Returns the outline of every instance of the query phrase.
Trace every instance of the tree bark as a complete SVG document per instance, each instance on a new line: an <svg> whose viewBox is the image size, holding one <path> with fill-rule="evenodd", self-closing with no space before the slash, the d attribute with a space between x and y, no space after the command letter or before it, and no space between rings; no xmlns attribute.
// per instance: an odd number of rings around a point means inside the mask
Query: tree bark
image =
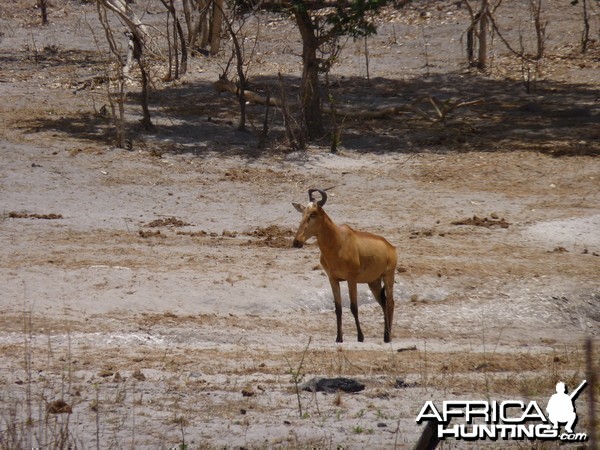
<svg viewBox="0 0 600 450"><path fill-rule="evenodd" d="M200 41L198 45L200 48L204 49L207 47L209 40L209 22L208 17L209 7L208 0L200 0L198 5L200 12L199 19L198 17L199 24L197 28L200 32Z"/></svg>
<svg viewBox="0 0 600 450"><path fill-rule="evenodd" d="M150 36L146 26L141 21L128 5L125 0L99 0L102 5L116 13L125 23L129 29L135 36L142 45L146 45L150 39Z"/></svg>
<svg viewBox="0 0 600 450"><path fill-rule="evenodd" d="M236 61L236 66L239 86L237 92L238 101L240 108L240 118L237 129L240 131L246 131L245 122L246 124L246 100L245 96L246 84L246 75L244 71L244 56L237 34L233 28L232 24L222 11L221 12L224 18L226 28L232 40L234 48ZM220 7L217 3L214 8Z"/></svg>
<svg viewBox="0 0 600 450"><path fill-rule="evenodd" d="M220 46L222 26L223 16L224 0L213 0L214 2L212 20L212 24L211 47L210 45L211 53L214 55L218 53Z"/></svg>
<svg viewBox="0 0 600 450"><path fill-rule="evenodd" d="M582 48L581 52L586 53L589 40L589 36L590 26L589 22L587 4L587 0L583 0L582 5L583 3L583 15L584 29L583 29L581 42L582 44Z"/></svg>
<svg viewBox="0 0 600 450"><path fill-rule="evenodd" d="M173 0L161 0L161 1L171 16L174 22L173 29L173 41L174 39L173 49L175 54L176 66L174 79L178 79L180 75L186 74L187 68L187 48L184 33L177 15ZM181 50L181 60L179 64L179 47ZM171 50L171 46L169 43L169 53ZM177 43L179 38L179 46Z"/></svg>
<svg viewBox="0 0 600 450"><path fill-rule="evenodd" d="M303 2L295 1L293 11L302 38L303 46L302 101L303 113L308 137L312 139L320 137L324 134L324 130L322 120L321 99L321 95L319 87L319 61L317 57L317 51L320 43L315 33L315 28L308 13Z"/></svg>
<svg viewBox="0 0 600 450"><path fill-rule="evenodd" d="M121 55L115 42L113 33L107 18L106 7L99 2L96 5L100 22L105 32L106 37L112 57L112 61L115 67L117 74L115 78L115 83L106 83L108 98L112 113L111 117L115 126L115 142L117 147L124 148L126 135L124 113L124 105L126 96L125 85L125 77L124 68L121 63ZM110 65L109 61L106 70L107 79L111 79ZM117 89L111 90L116 83ZM133 46L131 46L131 53L133 56Z"/></svg>
<svg viewBox="0 0 600 450"><path fill-rule="evenodd" d="M536 60L539 60L543 58L545 47L545 39L546 41L545 31L547 23L545 25L542 21L542 0L530 0L530 6L534 21L534 25L536 30L536 46L537 44Z"/></svg>
<svg viewBox="0 0 600 450"><path fill-rule="evenodd" d="M132 34L133 43L134 45L133 58L137 61L141 74L141 104L143 113L142 124L145 130L149 130L153 128L149 107L149 77L147 73L143 56L143 43L139 42L136 35Z"/></svg>
<svg viewBox="0 0 600 450"><path fill-rule="evenodd" d="M48 0L39 0L38 4L40 8L41 12L42 20L42 26L46 26L48 23L48 14L47 12Z"/></svg>
<svg viewBox="0 0 600 450"><path fill-rule="evenodd" d="M488 12L488 0L482 0L482 2L479 20L479 38L478 57L477 68L481 71L485 71L487 66L487 34Z"/></svg>
<svg viewBox="0 0 600 450"><path fill-rule="evenodd" d="M187 40L191 46L192 40L194 23L193 6L190 0L182 0L183 11L187 29Z"/></svg>
<svg viewBox="0 0 600 450"><path fill-rule="evenodd" d="M146 130L153 128L149 108L149 78L145 66L143 55L144 50L147 44L150 40L150 36L145 25L139 19L131 9L125 0L98 0L101 5L117 14L127 26L131 34L130 38L133 43L132 51L133 59L137 62L141 72L142 82L141 104L143 112L142 124Z"/></svg>

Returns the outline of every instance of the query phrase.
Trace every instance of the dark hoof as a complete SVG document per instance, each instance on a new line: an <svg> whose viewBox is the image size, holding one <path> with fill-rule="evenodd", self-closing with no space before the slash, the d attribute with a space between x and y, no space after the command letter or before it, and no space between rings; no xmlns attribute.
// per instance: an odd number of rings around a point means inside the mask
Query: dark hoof
<svg viewBox="0 0 600 450"><path fill-rule="evenodd" d="M342 343L343 341L342 337L337 337L336 339L336 343Z"/></svg>
<svg viewBox="0 0 600 450"><path fill-rule="evenodd" d="M359 335L357 340L359 341L357 342L362 342L364 341L364 337L363 335Z"/></svg>

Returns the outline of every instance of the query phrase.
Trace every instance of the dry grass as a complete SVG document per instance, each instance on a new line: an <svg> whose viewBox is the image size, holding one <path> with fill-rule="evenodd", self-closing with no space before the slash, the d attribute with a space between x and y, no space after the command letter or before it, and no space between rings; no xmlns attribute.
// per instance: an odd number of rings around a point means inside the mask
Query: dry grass
<svg viewBox="0 0 600 450"><path fill-rule="evenodd" d="M428 350L426 345L417 345L417 349L399 352L390 346L366 350L354 346L290 345L273 348L240 344L225 348L196 348L187 344L136 348L96 344L92 346L58 338L73 335L81 326L67 322L46 323L38 318L29 322L26 314L27 333L23 342L0 347L5 363L0 379L0 419L4 425L0 437L0 450L28 446L30 442L61 443L59 447L88 448L81 438L82 434L100 436L104 446L107 428L112 431L108 442L137 442L136 433L144 434L146 442L186 442L187 431L202 423L208 426L216 421L229 420L235 430L249 429L266 417L276 417L285 423L296 420L320 423L343 421L351 424L352 435L368 436L374 432L373 421L385 422L398 416L395 405L411 392L442 398L545 398L559 379L573 386L583 378L584 356L582 349L571 347L551 347L541 352L522 351L502 352L500 347L488 352L440 351ZM164 314L141 314L132 321L145 329L219 329L247 326L247 318L215 315L183 316ZM313 374L355 377L367 384L367 389L357 397L339 393L331 398L296 391L293 384L309 378ZM291 435L276 441L288 445L323 444L327 440ZM280 319L270 318L257 323L263 331L287 326ZM148 434L148 421L161 426ZM35 328L42 325L53 330L50 334ZM297 420L296 395L301 413ZM82 425L81 416L88 417L86 426ZM80 418L76 424L70 411ZM110 366L103 365L102 361L110 361Z"/></svg>

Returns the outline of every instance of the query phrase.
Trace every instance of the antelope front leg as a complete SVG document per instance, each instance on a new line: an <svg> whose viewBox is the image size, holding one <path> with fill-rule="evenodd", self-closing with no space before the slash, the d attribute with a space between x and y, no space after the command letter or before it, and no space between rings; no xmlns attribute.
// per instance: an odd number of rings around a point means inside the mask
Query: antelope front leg
<svg viewBox="0 0 600 450"><path fill-rule="evenodd" d="M394 272L392 272L384 277L384 286L386 298L385 304L384 315L384 342L388 343L392 341L391 335L393 323L394 311L394 307L395 305L393 295L394 276Z"/></svg>
<svg viewBox="0 0 600 450"><path fill-rule="evenodd" d="M339 282L330 278L330 282L333 294L334 300L335 310L337 325L337 333L336 342L340 343L343 342L342 327L342 302L341 295L340 286Z"/></svg>
<svg viewBox="0 0 600 450"><path fill-rule="evenodd" d="M357 296L357 284L353 282L348 282L349 293L351 306L351 311L354 317L357 331L357 339L360 343L364 341L364 336L361 329L359 321L358 311Z"/></svg>

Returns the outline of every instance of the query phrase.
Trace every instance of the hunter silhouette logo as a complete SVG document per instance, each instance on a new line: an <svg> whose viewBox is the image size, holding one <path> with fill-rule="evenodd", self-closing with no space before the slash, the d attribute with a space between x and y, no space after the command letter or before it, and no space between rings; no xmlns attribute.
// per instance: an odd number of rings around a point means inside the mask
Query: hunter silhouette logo
<svg viewBox="0 0 600 450"><path fill-rule="evenodd" d="M552 422L554 430L559 428L559 423L566 423L565 430L568 433L573 433L573 427L577 419L574 404L574 400L586 383L585 379L572 394L568 395L566 392L566 385L562 382L558 382L556 385L556 393L550 398L546 409L549 420Z"/></svg>
<svg viewBox="0 0 600 450"><path fill-rule="evenodd" d="M556 393L551 396L546 407L546 415L536 401L525 402L520 400L493 401L479 400L474 401L458 400L443 401L441 410L437 408L433 401L426 401L415 422L432 421L437 427L437 437L441 440L452 438L460 440L498 440L522 440L526 439L557 440L575 442L587 441L588 437L586 433L575 433L573 429L577 421L577 416L574 403L578 395L586 385L585 379L571 394L567 394L566 384L562 382L556 383ZM560 424L564 424L564 432L560 433Z"/></svg>

